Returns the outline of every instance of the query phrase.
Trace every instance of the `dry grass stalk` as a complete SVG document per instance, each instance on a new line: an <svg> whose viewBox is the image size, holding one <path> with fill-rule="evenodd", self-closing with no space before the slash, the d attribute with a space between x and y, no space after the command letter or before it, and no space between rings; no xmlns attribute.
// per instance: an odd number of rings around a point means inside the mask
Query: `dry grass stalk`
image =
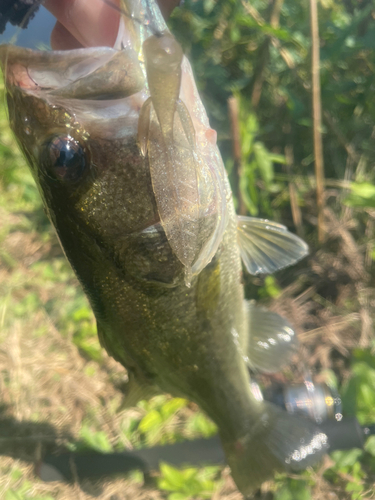
<svg viewBox="0 0 375 500"><path fill-rule="evenodd" d="M241 142L239 120L239 110L237 97L233 96L228 99L228 108L230 121L231 125L232 139L232 145L234 162L235 180L236 192L238 203L238 211L239 215L246 215L247 211L241 192L240 180L242 173L242 161Z"/></svg>
<svg viewBox="0 0 375 500"><path fill-rule="evenodd" d="M321 128L322 123L321 110L320 72L319 38L318 15L317 0L310 0L311 35L312 43L312 95L313 117L314 150L315 162L316 187L318 214L318 238L320 243L323 243L325 238L324 215L324 169L323 150Z"/></svg>

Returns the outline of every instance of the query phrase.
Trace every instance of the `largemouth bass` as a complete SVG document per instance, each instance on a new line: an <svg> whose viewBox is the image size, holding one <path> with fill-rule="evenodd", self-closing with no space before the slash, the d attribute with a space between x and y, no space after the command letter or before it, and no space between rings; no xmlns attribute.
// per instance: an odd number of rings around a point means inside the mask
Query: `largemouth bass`
<svg viewBox="0 0 375 500"><path fill-rule="evenodd" d="M114 48L93 48L59 52L40 52L9 46L0 46L0 57L5 75L10 124L27 159L49 215L66 254L90 301L96 317L100 341L109 354L125 366L135 387L142 387L145 393L159 390L190 399L199 405L217 425L229 465L238 487L246 496L276 471L302 469L319 459L327 447L327 438L309 421L289 414L269 403L257 400L251 392L249 368L270 372L278 371L288 360L295 346L295 333L287 321L244 300L241 254L249 273L272 272L294 262L306 254L306 245L280 225L263 220L236 216L226 175L216 143L216 134L210 127L195 85L190 66L168 31L154 0L128 0L118 39ZM168 67L171 44L176 48L179 63ZM161 51L167 47L162 58L154 57L155 43ZM148 40L158 32L151 49ZM163 94L163 86L175 90ZM159 78L165 66L170 68ZM144 20L144 26L133 18Z"/></svg>

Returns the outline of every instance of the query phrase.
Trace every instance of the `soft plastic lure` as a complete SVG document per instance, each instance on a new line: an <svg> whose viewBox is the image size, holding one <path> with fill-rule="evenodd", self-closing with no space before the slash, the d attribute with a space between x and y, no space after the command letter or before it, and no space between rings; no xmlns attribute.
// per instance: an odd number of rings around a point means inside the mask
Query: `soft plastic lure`
<svg viewBox="0 0 375 500"><path fill-rule="evenodd" d="M188 109L179 98L181 83L181 67L183 56L182 48L170 33L150 36L143 44L143 48L150 96L144 103L139 116L138 138L142 154L148 157L153 187L161 221L171 247L175 254L185 267L186 284L190 283L192 272L192 266L199 252L200 210L198 175L197 170L198 164L195 152L195 131Z"/></svg>

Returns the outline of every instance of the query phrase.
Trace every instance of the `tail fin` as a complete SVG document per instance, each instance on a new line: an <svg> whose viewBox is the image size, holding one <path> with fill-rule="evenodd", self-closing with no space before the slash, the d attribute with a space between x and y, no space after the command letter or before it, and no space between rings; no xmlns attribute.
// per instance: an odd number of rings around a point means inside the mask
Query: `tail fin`
<svg viewBox="0 0 375 500"><path fill-rule="evenodd" d="M249 422L249 430L246 435L234 442L228 442L222 435L222 442L228 464L231 469L232 475L239 489L245 496L249 495L266 480L271 480L275 472L296 471L302 470L320 460L323 455L328 449L328 438L312 421L292 415L270 403L264 402L262 407L263 411L255 421Z"/></svg>

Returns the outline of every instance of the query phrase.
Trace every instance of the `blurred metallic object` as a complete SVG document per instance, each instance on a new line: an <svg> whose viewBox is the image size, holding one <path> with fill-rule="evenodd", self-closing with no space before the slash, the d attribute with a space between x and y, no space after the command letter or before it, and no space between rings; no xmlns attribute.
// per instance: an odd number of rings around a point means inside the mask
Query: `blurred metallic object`
<svg viewBox="0 0 375 500"><path fill-rule="evenodd" d="M260 397L259 393L263 394L263 398L281 407L291 414L302 414L319 424L329 419L333 419L339 422L342 418L342 410L341 399L336 390L324 383L320 384L313 383L311 379L307 379L303 383L290 385L274 384L262 391L254 381L252 385L252 390L255 397Z"/></svg>

